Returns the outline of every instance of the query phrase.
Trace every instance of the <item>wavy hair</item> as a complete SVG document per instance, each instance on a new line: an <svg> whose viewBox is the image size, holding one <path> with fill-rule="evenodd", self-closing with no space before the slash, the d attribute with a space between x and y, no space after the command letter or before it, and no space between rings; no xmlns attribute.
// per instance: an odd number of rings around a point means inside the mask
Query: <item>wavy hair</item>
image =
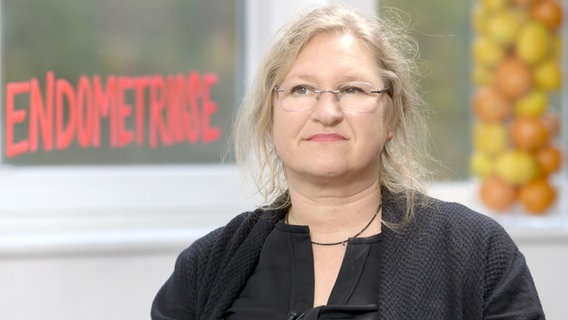
<svg viewBox="0 0 568 320"><path fill-rule="evenodd" d="M418 92L418 47L416 41L407 35L407 27L398 11L390 10L378 17L367 16L353 8L335 4L315 7L303 14L295 21L281 29L276 40L271 46L260 65L255 78L243 100L237 115L233 135L236 161L243 172L254 181L258 192L264 197L265 203L269 206L288 206L290 200L287 194L287 185L282 161L277 156L271 136L273 120L273 88L282 81L300 52L313 37L325 33L350 34L364 43L373 55L381 73L380 75L388 88L389 100L385 115L386 124L394 136L390 142L386 143L379 161L380 171L379 179L382 190L406 201L405 209L399 221L386 225L394 228L406 224L413 219L416 206L421 204L425 198L420 196L424 179L428 175L418 158L427 154L428 131L425 122L426 109L425 104Z"/></svg>

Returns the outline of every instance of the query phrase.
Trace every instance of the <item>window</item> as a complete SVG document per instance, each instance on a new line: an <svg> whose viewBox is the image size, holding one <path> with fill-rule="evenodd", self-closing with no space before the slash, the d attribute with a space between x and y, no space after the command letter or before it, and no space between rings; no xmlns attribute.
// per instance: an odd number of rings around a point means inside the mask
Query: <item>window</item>
<svg viewBox="0 0 568 320"><path fill-rule="evenodd" d="M146 0L58 1L24 0L2 0L2 13L2 102L0 133L0 252L25 248L32 251L73 249L77 245L84 251L89 245L115 247L118 242L142 242L159 245L159 241L184 243L221 224L240 211L250 209L259 203L241 183L237 169L231 164L218 165L225 147L230 119L242 93L273 35L284 22L308 5L325 1L290 0L285 2L257 0L214 1ZM470 73L469 56L469 7L448 0L437 5L427 2L381 0L381 7L390 6L401 8L408 13L420 42L427 81L423 82L425 95L433 109L432 120L434 157L441 160L439 180L456 181L449 184L435 184L434 195L475 206L467 166L467 159L471 149L469 99L471 84L465 76ZM172 142L172 134L165 126L167 107L154 106L154 119L151 118L151 89L156 93L176 92L176 78L182 74L181 84L193 83L198 89L208 85L210 97L218 109L210 114L208 129L220 129L219 138L206 143L201 135L196 144L186 140ZM100 145L80 145L78 129L67 129L71 121L65 116L58 118L56 97L50 119L47 104L49 94L57 94L57 81L60 80L62 108L68 108L70 97L98 86L101 100L116 92L122 78L124 82L122 101L122 121L114 122L107 113L99 114ZM370 12L377 10L378 0L343 0ZM137 127L137 82L144 94L142 125ZM52 129L52 150L45 152L47 135L42 131ZM11 83L12 109L6 109L7 85ZM121 143L113 144L112 132L126 134ZM116 91L108 89L109 80L114 81ZM170 88L161 87L170 79L174 79ZM59 143L55 130L63 132ZM50 38L55 35L61 36L58 43ZM29 108L35 105L33 121ZM156 89L145 82L158 83ZM150 142L153 133L156 144Z"/></svg>
<svg viewBox="0 0 568 320"><path fill-rule="evenodd" d="M238 1L135 1L131 0L75 1L5 0L3 10L3 49L2 86L7 108L2 109L3 133L2 163L13 166L50 166L218 163L224 151L237 94L242 55Z"/></svg>
<svg viewBox="0 0 568 320"><path fill-rule="evenodd" d="M36 247L40 251L84 244L110 243L117 239L148 237L146 230L154 230L170 226L200 230L199 225L216 225L215 217L233 214L245 197L241 192L236 171L231 165L219 166L225 151L232 116L242 90L243 64L243 1L116 0L86 1L3 0L1 8L2 20L1 75L3 108L0 112L0 220L0 252ZM117 237L108 241L104 237Z"/></svg>

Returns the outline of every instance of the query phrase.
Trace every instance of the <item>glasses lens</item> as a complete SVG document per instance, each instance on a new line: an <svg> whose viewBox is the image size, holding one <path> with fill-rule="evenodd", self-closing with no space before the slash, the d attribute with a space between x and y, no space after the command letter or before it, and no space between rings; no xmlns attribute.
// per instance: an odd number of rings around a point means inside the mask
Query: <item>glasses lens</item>
<svg viewBox="0 0 568 320"><path fill-rule="evenodd" d="M317 102L317 89L311 85L305 84L293 84L277 90L279 99L281 106L284 110L291 111L304 111L309 110L313 108Z"/></svg>
<svg viewBox="0 0 568 320"><path fill-rule="evenodd" d="M374 86L368 83L358 82L342 83L338 88L340 99L340 105L343 111L364 112L368 112L373 110L377 105L377 95L371 92L374 88Z"/></svg>
<svg viewBox="0 0 568 320"><path fill-rule="evenodd" d="M377 93L372 92L375 88L372 84L361 82L340 83L336 90L318 90L315 86L307 84L298 84L286 85L281 88L274 89L278 95L279 102L282 108L287 111L305 111L313 109L316 105L322 94L334 94L342 111L363 112L369 112L375 109L377 105Z"/></svg>

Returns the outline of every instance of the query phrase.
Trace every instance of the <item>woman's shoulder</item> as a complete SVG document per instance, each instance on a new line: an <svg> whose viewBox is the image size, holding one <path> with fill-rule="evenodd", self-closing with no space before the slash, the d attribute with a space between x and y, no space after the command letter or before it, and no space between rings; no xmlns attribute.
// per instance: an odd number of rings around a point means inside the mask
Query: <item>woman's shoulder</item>
<svg viewBox="0 0 568 320"><path fill-rule="evenodd" d="M276 224L279 214L273 210L267 210L263 208L259 208L252 211L243 212L235 216L224 225L213 230L196 240L180 254L180 257L208 256L214 253L217 254L219 253L214 251L226 251L239 246L250 234L270 229Z"/></svg>
<svg viewBox="0 0 568 320"><path fill-rule="evenodd" d="M439 240L445 241L456 247L466 250L476 247L480 250L488 252L493 251L507 252L513 255L517 253L518 249L514 242L503 226L494 219L487 215L474 210L460 203L450 202L435 198L429 198L428 202L416 212L416 228L422 233L426 232L436 234Z"/></svg>
<svg viewBox="0 0 568 320"><path fill-rule="evenodd" d="M518 250L503 226L491 217L470 208L460 203L450 202L420 194L416 205L413 219L405 226L393 232L399 240L414 241L422 241L426 239L458 247L462 246L467 249L472 246L478 247L480 249L495 245L514 251ZM387 220L396 221L396 216L404 210L405 197L393 197L395 200L388 202L387 213Z"/></svg>
<svg viewBox="0 0 568 320"><path fill-rule="evenodd" d="M414 213L408 224L407 229L424 228L446 228L450 226L460 229L475 229L479 228L498 231L502 229L498 222L486 215L476 211L460 203L447 201L429 196L423 193L415 192L412 205L414 209ZM403 221L404 212L409 204L407 195L404 193L399 193L383 192L383 208L385 220L395 223Z"/></svg>
<svg viewBox="0 0 568 320"><path fill-rule="evenodd" d="M418 208L416 215L417 221L424 223L425 220L429 221L435 224L446 225L451 225L457 228L478 229L476 228L502 229L499 223L489 216L474 210L467 206L456 202L450 202L436 198L428 197L428 201L424 202L422 206Z"/></svg>
<svg viewBox="0 0 568 320"><path fill-rule="evenodd" d="M450 202L434 198L429 198L421 202L420 206L416 208L414 220L401 230L387 230L390 236L386 237L390 247L399 254L403 252L411 259L418 256L425 261L444 261L459 270L468 270L479 267L488 272L502 275L508 267L521 256L518 247L502 225L491 217L476 211L460 203Z"/></svg>

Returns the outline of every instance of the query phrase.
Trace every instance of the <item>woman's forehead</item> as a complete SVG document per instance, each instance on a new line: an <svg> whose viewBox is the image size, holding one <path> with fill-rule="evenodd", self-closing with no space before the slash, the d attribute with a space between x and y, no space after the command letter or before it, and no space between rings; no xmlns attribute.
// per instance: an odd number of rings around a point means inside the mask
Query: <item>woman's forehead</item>
<svg viewBox="0 0 568 320"><path fill-rule="evenodd" d="M333 74L336 75L340 74L343 81L355 81L370 77L374 78L379 75L379 65L373 53L365 43L360 39L348 33L342 33L335 32L331 33L320 34L310 39L294 59L284 76L285 80L293 78L300 80L313 81L320 77Z"/></svg>

